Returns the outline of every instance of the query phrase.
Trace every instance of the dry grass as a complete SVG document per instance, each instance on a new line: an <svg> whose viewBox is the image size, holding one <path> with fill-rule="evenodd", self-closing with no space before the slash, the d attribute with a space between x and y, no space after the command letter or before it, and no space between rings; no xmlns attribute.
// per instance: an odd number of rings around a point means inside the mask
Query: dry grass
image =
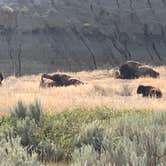
<svg viewBox="0 0 166 166"><path fill-rule="evenodd" d="M1 114L7 113L10 109L13 106L20 100L24 101L27 104L33 101L36 99L40 100L42 106L44 110L51 112L57 112L62 111L69 108L75 108L79 107L84 108L92 108L104 106L109 107L121 109L134 109L132 108L141 109L147 109L164 110L166 107L166 67L159 67L155 69L160 72L161 76L159 79L146 78L142 78L134 80L121 80L112 78L113 72L112 70L101 70L90 72L68 73L75 77L80 79L85 82L85 85L78 86L76 87L72 86L68 87L49 88L43 89L39 88L40 75L25 76L21 78L9 77L4 80L3 85L0 89L1 96L0 97L0 106ZM139 84L153 85L161 89L163 93L163 99L155 99L143 98L136 94L136 89Z"/></svg>

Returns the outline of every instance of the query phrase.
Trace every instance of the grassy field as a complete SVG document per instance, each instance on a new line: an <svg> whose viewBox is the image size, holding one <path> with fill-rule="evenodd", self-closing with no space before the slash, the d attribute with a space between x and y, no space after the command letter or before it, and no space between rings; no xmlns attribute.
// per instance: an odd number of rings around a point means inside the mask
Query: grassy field
<svg viewBox="0 0 166 166"><path fill-rule="evenodd" d="M38 75L24 76L20 78L16 78L12 76L5 79L2 86L0 89L1 96L0 97L0 114L4 114L9 112L10 108L16 104L21 99L24 103L28 104L36 99L40 101L43 109L49 112L60 112L66 109L71 108L86 108L107 107L117 109L145 109L164 110L166 107L166 67L162 66L155 69L160 72L160 79L143 78L132 80L125 80L115 79L113 76L114 70L99 70L90 72L68 73L74 77L79 79L86 84L80 86L74 87L75 86L63 87L47 88L43 89L39 87L40 80L41 74ZM157 87L161 89L163 93L163 98L159 99L155 99L143 98L137 95L136 92L137 87L139 84L152 85Z"/></svg>
<svg viewBox="0 0 166 166"><path fill-rule="evenodd" d="M92 165L100 166L104 163L111 166L127 165L131 164L144 166L155 165L166 165L166 134L165 130L166 126L166 114L165 110L166 106L166 66L154 68L160 72L160 78L156 79L148 78L143 78L132 80L122 80L114 78L114 70L98 70L90 72L66 73L82 81L86 84L75 87L75 86L52 88L39 88L41 74L16 78L12 76L5 79L0 89L1 94L0 99L0 114L6 116L0 116L0 152L3 153L0 164L13 162L16 166L20 162L25 163L24 157L32 166L42 165L57 166L72 165L70 166ZM163 97L159 99L144 98L136 94L136 90L139 84L151 85L160 88L163 93ZM35 157L27 157L29 153L25 150L29 149L33 151ZM5 154L6 149L10 152ZM40 103L33 101L37 99Z"/></svg>

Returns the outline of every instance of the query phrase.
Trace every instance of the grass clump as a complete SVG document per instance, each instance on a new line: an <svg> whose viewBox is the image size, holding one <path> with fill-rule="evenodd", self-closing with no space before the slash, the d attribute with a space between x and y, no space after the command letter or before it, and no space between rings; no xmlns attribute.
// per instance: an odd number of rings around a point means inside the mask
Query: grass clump
<svg viewBox="0 0 166 166"><path fill-rule="evenodd" d="M133 91L131 87L127 84L124 84L121 88L121 90L120 95L123 96L132 96L132 91Z"/></svg>

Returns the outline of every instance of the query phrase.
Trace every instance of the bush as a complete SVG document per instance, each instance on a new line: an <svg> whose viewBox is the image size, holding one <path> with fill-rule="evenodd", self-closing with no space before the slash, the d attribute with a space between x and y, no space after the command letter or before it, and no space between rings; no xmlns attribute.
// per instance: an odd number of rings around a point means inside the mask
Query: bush
<svg viewBox="0 0 166 166"><path fill-rule="evenodd" d="M116 166L123 165L128 166L126 165L137 166L159 166L166 165L166 133L165 129L166 127L166 123L160 123L166 120L166 113L162 113L160 114L155 114L148 118L138 119L137 120L138 116L130 117L131 116L122 117L115 127L105 127L105 136L103 137L101 154L100 156L92 149L94 149L92 144L88 149L86 145L80 148L76 148L72 155L74 160L74 165L82 165L86 163L86 165L107 165ZM77 160L75 158L77 152Z"/></svg>
<svg viewBox="0 0 166 166"><path fill-rule="evenodd" d="M15 108L12 110L11 116L12 116L19 119L25 119L25 118L27 114L27 107L21 102L23 101L19 101Z"/></svg>
<svg viewBox="0 0 166 166"><path fill-rule="evenodd" d="M84 125L80 132L78 137L77 140L76 146L79 147L81 147L85 145L92 145L92 146L96 152L101 153L103 137L104 137L104 132L102 131L104 131L102 127L100 126L99 121L94 121L94 122L86 126Z"/></svg>
<svg viewBox="0 0 166 166"><path fill-rule="evenodd" d="M42 165L37 161L37 155L34 153L33 152L31 156L27 154L26 150L20 145L20 138L16 137L18 138L12 139L8 139L8 141L5 139L1 139L0 144L0 165L3 166L36 166Z"/></svg>
<svg viewBox="0 0 166 166"><path fill-rule="evenodd" d="M21 138L21 144L24 146L34 146L34 148L37 144L36 135L37 130L37 126L34 120L32 120L28 117L27 116L24 120L18 121L15 131L17 135L19 135Z"/></svg>
<svg viewBox="0 0 166 166"><path fill-rule="evenodd" d="M92 122L95 120L106 121L110 121L111 115L113 116L117 116L115 115L114 115L113 111L103 108L102 112L98 109L92 110L88 110L80 109L70 110L57 114L53 115L45 114L42 118L40 122L40 127L39 136L40 140L44 140L46 138L53 142L55 144L60 146L64 151L64 156L65 160L70 161L71 159L71 153L74 149L76 145L76 141L75 139L79 134L84 124Z"/></svg>
<svg viewBox="0 0 166 166"><path fill-rule="evenodd" d="M81 109L69 110L56 114L43 113L39 103L36 103L26 106L22 103L18 103L17 107L15 107L15 111L10 116L0 117L0 131L3 135L0 134L0 140L4 139L7 140L16 138L19 136L23 150L25 148L29 155L36 151L39 160L46 163L53 162L61 162L67 161L69 166L72 160L73 165L116 165L132 165L143 166L148 164L155 166L166 165L166 134L165 130L166 126L166 112L154 113L153 111L139 110L115 110L105 107L93 109Z"/></svg>
<svg viewBox="0 0 166 166"><path fill-rule="evenodd" d="M29 105L29 112L27 113L31 119L34 119L36 123L39 123L40 121L41 115L42 117L42 112L41 107L38 101L36 101L33 105L33 103Z"/></svg>
<svg viewBox="0 0 166 166"><path fill-rule="evenodd" d="M91 145L85 145L83 146L79 149L75 149L73 153L72 154L72 158L74 162L75 163L71 163L71 166L97 166L99 156L98 154Z"/></svg>
<svg viewBox="0 0 166 166"><path fill-rule="evenodd" d="M39 155L39 160L43 162L55 162L62 161L63 159L64 153L62 149L54 144L49 142L50 141L43 141L39 143L37 149L37 151Z"/></svg>
<svg viewBox="0 0 166 166"><path fill-rule="evenodd" d="M27 117L31 118L29 119L34 119L37 124L40 120L42 112L40 105L38 101L35 101L35 103L31 103L28 107L23 104L22 101L19 101L15 108L13 110L11 114L12 118L15 118L15 120L21 120L26 118Z"/></svg>

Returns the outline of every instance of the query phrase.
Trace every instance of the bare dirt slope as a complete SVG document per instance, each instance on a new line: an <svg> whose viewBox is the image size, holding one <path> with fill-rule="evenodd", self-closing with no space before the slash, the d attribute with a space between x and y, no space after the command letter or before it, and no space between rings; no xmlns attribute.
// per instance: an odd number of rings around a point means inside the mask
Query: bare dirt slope
<svg viewBox="0 0 166 166"><path fill-rule="evenodd" d="M17 65L19 50L20 45L22 49L21 53L22 69L23 74L39 73L43 71L52 72L59 70L72 71L76 71L94 69L98 67L114 66L127 59L136 59L141 61L145 61L154 65L165 64L166 60L165 52L166 48L166 41L165 34L166 30L165 23L166 9L165 0L160 1L156 0L102 0L102 2L99 0L47 0L0 0L0 70L6 73L7 75L13 73L13 64ZM10 50L11 47L13 58L12 63L10 59Z"/></svg>
<svg viewBox="0 0 166 166"><path fill-rule="evenodd" d="M0 86L0 106L1 114L8 113L9 109L15 105L20 99L27 104L34 101L35 99L40 101L44 111L53 112L58 112L66 110L64 109L81 108L109 107L115 109L130 109L134 108L139 109L145 109L164 110L166 107L166 69L165 67L159 67L155 69L161 73L161 77L158 79L147 78L143 78L132 80L122 80L113 78L113 70L98 70L91 72L67 73L85 82L85 85L81 85L76 87L72 86L67 87L49 88L43 89L39 88L40 75L25 76L20 78L16 78L12 76L5 79L1 88ZM136 94L136 90L139 84L152 85L161 89L163 93L163 98L159 99L155 99L143 98Z"/></svg>

